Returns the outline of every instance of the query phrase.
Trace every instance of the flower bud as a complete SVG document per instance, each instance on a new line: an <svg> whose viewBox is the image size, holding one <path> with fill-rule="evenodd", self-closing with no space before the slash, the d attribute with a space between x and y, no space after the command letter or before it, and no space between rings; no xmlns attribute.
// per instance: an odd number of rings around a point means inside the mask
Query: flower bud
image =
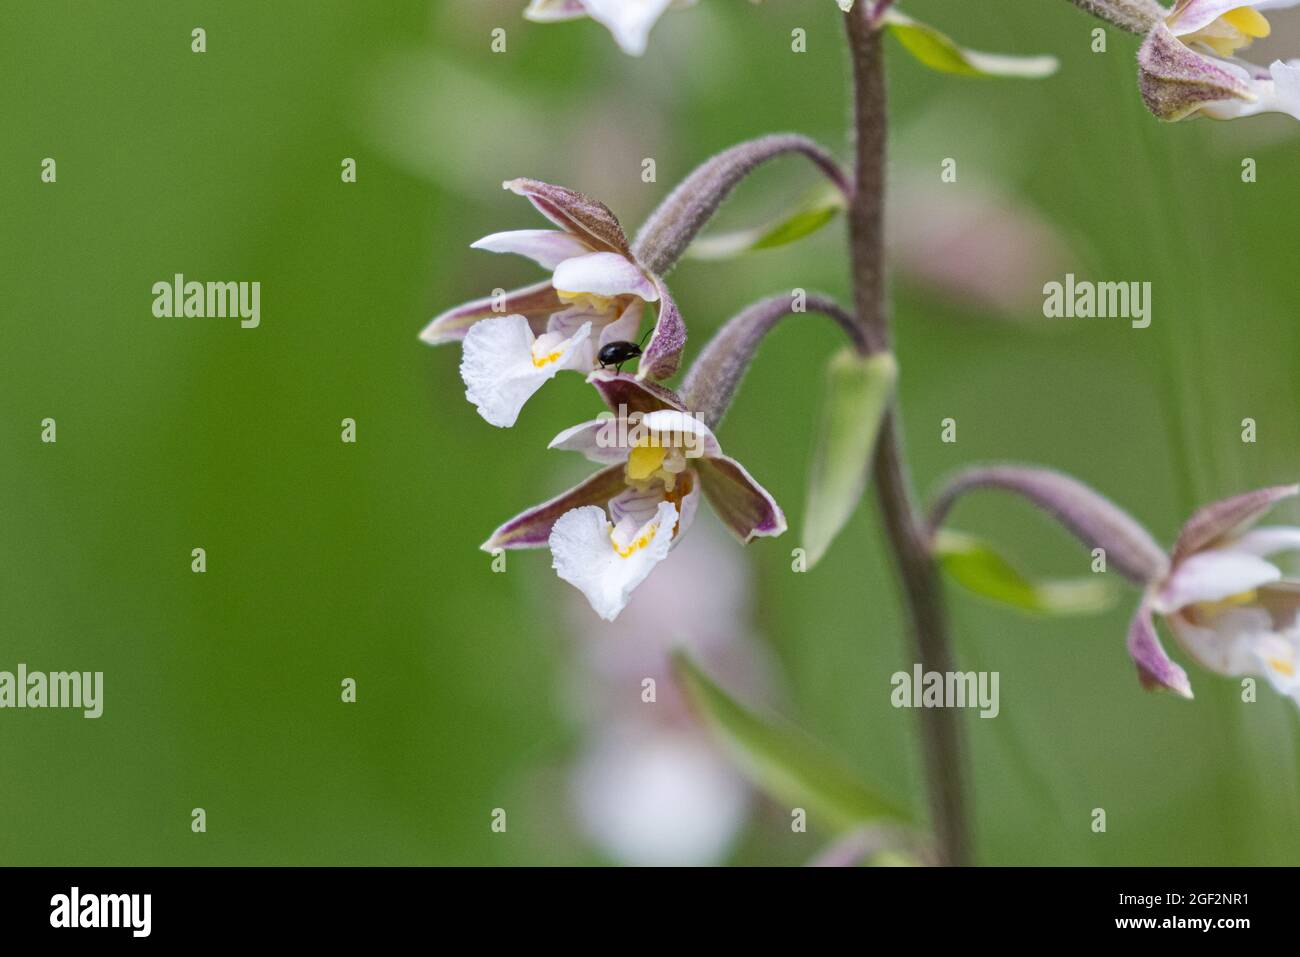
<svg viewBox="0 0 1300 957"><path fill-rule="evenodd" d="M1207 105L1220 101L1238 99L1250 102L1256 99L1244 70L1224 61L1217 61L1196 53L1176 37L1164 24L1160 22L1149 34L1139 50L1139 89L1145 105L1159 120L1176 121L1188 117Z"/></svg>
<svg viewBox="0 0 1300 957"><path fill-rule="evenodd" d="M773 134L732 147L706 161L681 182L644 223L633 245L635 256L654 274L661 276L666 274L738 183L757 167L776 157L791 153L800 153L806 156L846 195L852 191L846 175L832 156L808 138L793 134Z"/></svg>

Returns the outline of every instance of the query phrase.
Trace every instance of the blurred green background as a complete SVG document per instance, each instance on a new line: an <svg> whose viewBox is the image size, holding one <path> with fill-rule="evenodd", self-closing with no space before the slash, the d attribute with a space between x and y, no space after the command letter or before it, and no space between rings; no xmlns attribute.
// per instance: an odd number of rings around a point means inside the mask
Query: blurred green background
<svg viewBox="0 0 1300 957"><path fill-rule="evenodd" d="M511 431L489 428L463 399L456 348L427 349L415 337L430 316L455 302L540 278L532 264L468 250L486 232L544 225L500 180L527 175L579 188L608 202L630 229L702 158L768 130L803 130L845 155L846 69L839 14L831 0L709 0L663 18L643 59L625 57L597 24L528 24L521 0L190 2L10 0L0 29L3 358L0 393L0 669L105 671L105 714L97 721L58 711L0 711L0 864L583 863L608 860L579 836L560 778L579 737L566 684L567 592L543 553L518 555L500 576L476 547L502 518L561 489L584 468L544 449L552 434L599 409L576 375L540 391ZM1134 84L1136 39L1110 30L1107 54L1090 52L1094 22L1062 0L912 1L903 8L979 49L1059 55L1061 73L1043 82L965 80L927 72L888 40L895 133L892 176L922 202L992 189L1053 225L1079 278L1153 282L1153 324L1040 318L1038 288L1066 270L1026 278L1026 307L1012 316L901 276L894 285L902 400L915 476L924 490L962 463L1012 458L1068 469L1129 508L1166 542L1199 501L1297 477L1297 400L1295 124L1284 118L1161 126L1142 109ZM995 864L1284 864L1299 851L1295 707L1262 684L1257 704L1240 704L1236 683L1190 666L1195 702L1141 693L1123 645L1134 593L1101 617L1031 619L952 591L958 664L1002 673L1000 718L963 716L973 754L978 859ZM823 365L839 344L830 323L789 322L766 343L720 436L787 508L791 532L745 550L758 595L754 618L781 669L784 711L893 795L923 809L913 714L889 707L889 675L912 662L873 510L864 508L814 573L791 574ZM670 278L696 347L750 300L799 286L848 297L841 222L800 244L728 263L684 263ZM1045 574L1082 574L1088 555L1030 510L991 495L962 504L955 518ZM243 331L234 320L153 318L151 284L179 272L190 278L262 282L262 327ZM739 190L720 225L755 223L816 182L793 160L764 170ZM731 861L799 863L831 837L791 834L784 809L755 815ZM1282 15L1272 44L1300 43L1300 18ZM939 421L958 418L959 442L940 444ZM488 828L495 806L511 809L508 834ZM358 703L339 703L341 678L358 680ZM938 183L943 158L958 160L958 183ZM208 573L190 573L190 549L207 549ZM190 833L191 808L207 809L208 833ZM492 28L507 29L508 53L489 52ZM1257 159L1259 182L1241 183L1241 158ZM57 159L58 183L40 183L42 158ZM57 418L58 444L40 443L44 417ZM338 438L345 415L359 423L355 446ZM1239 441L1245 416L1259 421L1256 445ZM357 159L358 183L340 182L342 158ZM1108 833L1090 832L1092 808L1107 809ZM193 27L206 28L208 53L190 52ZM641 182L642 158L657 159L658 183ZM793 28L807 30L808 53L789 51Z"/></svg>

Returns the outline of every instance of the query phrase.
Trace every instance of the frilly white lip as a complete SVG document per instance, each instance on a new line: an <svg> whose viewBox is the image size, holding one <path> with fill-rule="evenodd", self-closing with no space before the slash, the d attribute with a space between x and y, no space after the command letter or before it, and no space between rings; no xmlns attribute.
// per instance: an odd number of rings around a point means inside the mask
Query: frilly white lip
<svg viewBox="0 0 1300 957"><path fill-rule="evenodd" d="M513 426L524 404L542 385L562 370L579 368L588 361L582 349L592 331L589 321L568 337L548 332L537 338L524 315L513 315L480 320L470 328L464 339L461 374L467 388L466 397L489 423L502 428Z"/></svg>
<svg viewBox="0 0 1300 957"><path fill-rule="evenodd" d="M559 577L580 589L598 616L612 622L626 605L633 591L669 553L678 521L678 511L671 502L661 501L650 519L641 524L631 515L625 515L615 526L610 523L604 510L595 506L585 506L565 513L555 522L548 542L553 556L553 566Z"/></svg>

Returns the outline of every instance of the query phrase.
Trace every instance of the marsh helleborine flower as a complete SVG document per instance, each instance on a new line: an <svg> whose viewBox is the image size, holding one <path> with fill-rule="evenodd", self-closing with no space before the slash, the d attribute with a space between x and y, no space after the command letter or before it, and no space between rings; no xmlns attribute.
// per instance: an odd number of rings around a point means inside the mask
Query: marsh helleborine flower
<svg viewBox="0 0 1300 957"><path fill-rule="evenodd" d="M784 515L773 499L736 460L726 457L709 427L686 411L677 395L621 374L599 371L589 378L616 414L586 422L558 434L549 447L577 451L604 468L575 488L524 512L502 525L482 546L484 550L549 547L557 575L579 589L600 617L614 621L636 588L664 558L694 517L701 491L724 522L743 543L757 536L778 536L786 527Z"/></svg>
<svg viewBox="0 0 1300 957"><path fill-rule="evenodd" d="M1170 121L1199 116L1221 119L1232 119L1267 112L1281 112L1300 119L1300 61L1274 61L1267 69L1238 58L1236 53L1271 32L1271 25L1260 11L1297 5L1297 0L1180 0L1163 20L1154 23L1139 51L1139 88L1145 104L1159 118Z"/></svg>
<svg viewBox="0 0 1300 957"><path fill-rule="evenodd" d="M1263 675L1279 691L1300 703L1300 581L1288 579L1268 557L1287 551L1300 551L1300 527L1252 527L1277 502L1300 492L1300 485L1269 487L1215 502L1197 511L1184 525L1171 553L1166 555L1141 525L1104 497L1079 481L1051 470L1016 466L973 468L957 476L937 499L930 522L936 530L957 497L973 488L997 488L1020 495L1052 515L1088 546L1104 548L1110 566L1143 589L1143 597L1129 627L1127 646L1144 688L1163 688L1189 698L1193 695L1186 672L1169 657L1160 642L1152 617L1159 613L1179 643L1206 669L1228 676Z"/></svg>
<svg viewBox="0 0 1300 957"><path fill-rule="evenodd" d="M645 52L650 32L662 14L672 7L690 6L696 0L532 0L524 14L526 18L538 22L550 22L589 17L607 28L623 51L637 57Z"/></svg>
<svg viewBox="0 0 1300 957"><path fill-rule="evenodd" d="M1278 691L1300 703L1300 581L1286 578L1269 557L1283 552L1300 551L1300 528L1288 526L1252 527L1277 501L1300 493L1300 486L1281 486L1257 490L1207 505L1192 516L1183 527L1170 558L1170 570L1163 579L1149 586L1130 630L1129 645L1145 685L1162 685L1191 698L1191 690L1185 674L1167 658L1154 637L1150 612L1160 613L1185 650L1205 668L1227 676L1263 675Z"/></svg>
<svg viewBox="0 0 1300 957"><path fill-rule="evenodd" d="M421 333L421 340L434 345L461 340L463 348L461 373L467 388L466 397L489 423L502 427L513 426L525 401L561 370L593 371L600 346L613 341L635 341L646 304L658 305L655 329L640 360L638 375L659 379L675 373L685 341L685 327L663 283L637 263L618 219L602 204L572 190L529 179L516 179L503 184L505 188L525 197L559 229L516 230L491 234L472 244L473 248L527 256L553 274L547 281L507 293L466 303L435 317Z"/></svg>

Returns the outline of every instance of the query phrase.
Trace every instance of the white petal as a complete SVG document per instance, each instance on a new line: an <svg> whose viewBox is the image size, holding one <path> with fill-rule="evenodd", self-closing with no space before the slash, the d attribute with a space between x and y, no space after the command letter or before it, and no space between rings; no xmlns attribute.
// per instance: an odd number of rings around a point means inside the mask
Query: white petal
<svg viewBox="0 0 1300 957"><path fill-rule="evenodd" d="M1278 692L1300 701L1300 635L1294 629L1288 632L1277 631L1265 609L1249 607L1228 609L1202 625L1193 625L1180 615L1168 619L1178 640L1206 668L1227 676L1263 675Z"/></svg>
<svg viewBox="0 0 1300 957"><path fill-rule="evenodd" d="M608 505L611 518L616 525L628 517L638 526L643 525L654 517L664 499L662 486L654 485L641 490L630 486L609 501Z"/></svg>
<svg viewBox="0 0 1300 957"><path fill-rule="evenodd" d="M618 443L619 429L618 419L607 412L597 419L582 423L560 432L549 444L547 448L579 452L590 461L602 464L612 464L625 461L628 455L628 447Z"/></svg>
<svg viewBox="0 0 1300 957"><path fill-rule="evenodd" d="M682 540L685 532L690 528L694 521L701 496L701 489L698 478L693 472L692 477L694 483L687 495L682 498L680 505L680 512L676 534L674 538L674 544Z"/></svg>
<svg viewBox="0 0 1300 957"><path fill-rule="evenodd" d="M585 293L608 297L630 294L649 302L658 300L658 290L652 281L633 263L621 254L613 252L596 252L571 258L559 263L555 269L552 282L557 291L573 293Z"/></svg>
<svg viewBox="0 0 1300 957"><path fill-rule="evenodd" d="M644 312L644 303L634 299L616 320L602 327L593 324L593 329L598 331L598 345L602 346L610 342L619 341L637 341L637 335Z"/></svg>
<svg viewBox="0 0 1300 957"><path fill-rule="evenodd" d="M578 588L587 598L594 611L607 621L613 621L627 603L633 591L669 552L677 519L677 510L671 503L663 502L650 522L628 534L622 528L617 532L623 552L619 550L612 535L614 531L603 510L595 506L585 506L566 513L557 520L551 532L549 543L553 556L553 566L559 577Z"/></svg>
<svg viewBox="0 0 1300 957"><path fill-rule="evenodd" d="M1260 557L1264 557L1282 552L1300 551L1300 528L1283 526L1269 526L1255 528L1229 543L1227 549L1246 553Z"/></svg>
<svg viewBox="0 0 1300 957"><path fill-rule="evenodd" d="M604 342L605 330L616 324L612 321L617 314L615 309L604 310L585 305L575 305L552 314L548 321L547 330L558 332L565 336L569 335L584 323L590 323L592 331L584 347L584 360L583 368L591 370L598 368L596 357L598 349ZM634 300L639 306L640 300Z"/></svg>
<svg viewBox="0 0 1300 957"><path fill-rule="evenodd" d="M1288 114L1300 120L1300 64L1296 61L1284 62L1279 60L1273 62L1270 67L1270 75L1272 79L1272 88L1267 96L1261 95L1261 99L1267 102L1266 110ZM1260 86L1266 85L1262 80Z"/></svg>
<svg viewBox="0 0 1300 957"><path fill-rule="evenodd" d="M1181 615L1173 615L1167 619L1177 639L1202 666L1217 673L1229 676L1237 676L1256 673L1258 661L1256 646L1261 639L1274 635L1269 615L1263 609L1248 606L1226 610L1201 625L1194 625Z"/></svg>
<svg viewBox="0 0 1300 957"><path fill-rule="evenodd" d="M591 253L591 246L572 234L557 230L530 229L499 232L486 236L472 244L471 248L500 253L513 253L532 259L545 269L552 270L567 259Z"/></svg>
<svg viewBox="0 0 1300 957"><path fill-rule="evenodd" d="M575 304L550 315L547 325L547 330L569 335L585 322L591 322L594 333L601 331L610 324L616 314L614 310L595 308L587 304Z"/></svg>
<svg viewBox="0 0 1300 957"><path fill-rule="evenodd" d="M1279 634L1267 634L1252 642L1251 649L1257 660L1256 670L1265 677L1274 688L1281 693L1295 697L1300 693L1300 670L1295 639Z"/></svg>
<svg viewBox="0 0 1300 957"><path fill-rule="evenodd" d="M1262 76L1262 68L1254 67L1249 70L1227 60L1215 60L1216 66L1233 71L1249 86L1254 100L1245 100L1234 98L1210 102L1200 107L1200 112L1209 117L1221 120L1235 119L1272 112L1284 113L1300 120L1300 61L1273 61L1266 78Z"/></svg>
<svg viewBox="0 0 1300 957"><path fill-rule="evenodd" d="M465 336L460 371L467 388L466 397L490 424L508 428L514 424L523 405L541 386L561 370L575 367L575 359L590 334L590 325L585 325L571 338L547 344L548 350L535 361L535 338L525 317L517 315L484 319L472 326Z"/></svg>
<svg viewBox="0 0 1300 957"><path fill-rule="evenodd" d="M524 12L524 17L535 22L549 22L573 19L586 16L587 12L581 0L533 0Z"/></svg>
<svg viewBox="0 0 1300 957"><path fill-rule="evenodd" d="M1297 5L1300 0L1191 0L1176 16L1167 21L1171 31L1178 37L1195 32L1209 26L1223 14L1240 7L1252 7L1260 11L1285 8Z"/></svg>
<svg viewBox="0 0 1300 957"><path fill-rule="evenodd" d="M630 486L609 501L608 506L611 518L616 524L627 519L639 526L650 520L655 514L660 503L665 500L665 490L661 483L656 482L643 489ZM693 482L691 489L680 501L680 511L673 541L674 545L683 540L684 533L689 529L696 515L701 492L698 481L692 472L686 479Z"/></svg>
<svg viewBox="0 0 1300 957"><path fill-rule="evenodd" d="M1227 549L1213 549L1192 555L1178 564L1157 597L1155 610L1167 615L1196 602L1215 602L1281 579L1281 572L1276 566L1256 556Z"/></svg>
<svg viewBox="0 0 1300 957"><path fill-rule="evenodd" d="M590 16L610 30L616 41L625 52L638 56L645 52L650 31L658 19L673 1L671 0L583 0Z"/></svg>

